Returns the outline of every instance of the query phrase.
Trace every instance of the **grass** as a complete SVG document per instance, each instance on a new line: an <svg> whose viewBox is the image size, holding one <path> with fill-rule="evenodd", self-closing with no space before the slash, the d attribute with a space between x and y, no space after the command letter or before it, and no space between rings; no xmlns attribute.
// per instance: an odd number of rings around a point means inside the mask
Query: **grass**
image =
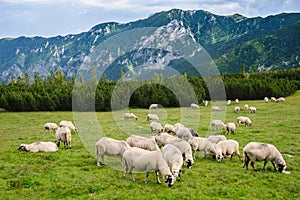
<svg viewBox="0 0 300 200"><path fill-rule="evenodd" d="M0 199L134 199L270 199L300 199L300 109L300 90L293 95L286 98L286 103L265 103L261 100L257 101L240 101L239 105L242 109L239 114L233 112L235 104L227 107L225 122L235 122L237 115L251 116L253 127L239 126L235 135L228 136L228 138L237 140L240 144L240 152L249 141L256 141L274 144L279 149L288 165L287 170L291 171L290 175L278 173L274 171L272 166L269 162L266 170L262 170L263 162L255 164L259 170L255 172L250 168L247 172L235 155L232 160L225 159L221 164L210 158L203 159L201 153L197 153L195 164L190 170L184 169L182 178L176 181L172 188L168 188L166 184L157 185L154 173L150 174L148 184L143 184L145 173L134 173L136 182L131 182L129 176L124 180L122 170L118 170L111 165L119 160L107 158L108 165L97 168L94 153L94 143L103 135L119 139L126 139L130 134L151 135L146 116L149 111L145 109L130 109L140 118L136 121L124 122L121 114L125 111L111 112L83 113L61 112L0 112L0 119L1 124L0 133L0 161ZM20 152L16 149L22 143L31 143L35 141L55 141L55 133L46 133L42 130L45 122L58 122L64 119L77 121L79 132L72 134L72 149L66 151L62 145L56 153L32 153ZM185 107L182 112L179 108L168 108L156 110L161 118L162 123L166 122L172 124L180 121L181 117L186 119L184 123L196 129L202 138L208 135L209 122L213 118L209 107L200 106L200 122L194 112ZM251 114L243 110L244 103L257 107L257 113ZM188 115L181 116L181 113L188 113ZM289 157L284 154L290 154L295 156Z"/></svg>

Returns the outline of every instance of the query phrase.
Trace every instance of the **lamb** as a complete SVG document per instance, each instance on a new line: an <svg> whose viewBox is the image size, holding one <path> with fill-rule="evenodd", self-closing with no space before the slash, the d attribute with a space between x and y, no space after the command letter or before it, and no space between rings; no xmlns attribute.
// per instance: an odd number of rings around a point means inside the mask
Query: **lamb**
<svg viewBox="0 0 300 200"><path fill-rule="evenodd" d="M236 126L235 123L230 122L226 124L225 123L226 129L227 132L225 133L230 134L234 134L236 130Z"/></svg>
<svg viewBox="0 0 300 200"><path fill-rule="evenodd" d="M55 123L46 123L44 126L44 131L48 130L48 132L51 130L55 131L54 132L60 127Z"/></svg>
<svg viewBox="0 0 300 200"><path fill-rule="evenodd" d="M162 107L160 104L151 104L149 107L149 109L156 109Z"/></svg>
<svg viewBox="0 0 300 200"><path fill-rule="evenodd" d="M58 149L57 145L55 143L51 142L35 142L31 144L21 144L18 149L19 151L34 152L56 152Z"/></svg>
<svg viewBox="0 0 300 200"><path fill-rule="evenodd" d="M265 104L266 102L267 104L269 100L268 97L264 97Z"/></svg>
<svg viewBox="0 0 300 200"><path fill-rule="evenodd" d="M132 181L134 182L135 180L132 172L133 170L134 169L138 171L146 171L146 176L143 183L147 183L148 178L149 174L151 171L155 171L158 185L159 184L161 184L158 173L160 171L161 174L166 183L168 183L168 186L171 187L174 185L174 181L175 179L170 170L167 163L164 159L161 151L145 151L137 150L137 148L130 148L124 152L123 157L125 165L124 178L125 179L128 172L129 172Z"/></svg>
<svg viewBox="0 0 300 200"><path fill-rule="evenodd" d="M226 136L222 135L211 135L207 137L208 140L214 144L216 144L221 141L227 140Z"/></svg>
<svg viewBox="0 0 300 200"><path fill-rule="evenodd" d="M248 117L241 116L237 117L237 124L245 124L245 126L252 126L252 122L249 117Z"/></svg>
<svg viewBox="0 0 300 200"><path fill-rule="evenodd" d="M171 144L168 144L163 147L162 152L163 157L166 161L168 165L169 166L171 167L171 171L175 179L181 176L180 174L183 163L183 157L181 151L175 146Z"/></svg>
<svg viewBox="0 0 300 200"><path fill-rule="evenodd" d="M172 130L175 134L177 137L182 139L187 137L189 139L193 137L193 136L189 128L183 127L181 127L175 126L173 130Z"/></svg>
<svg viewBox="0 0 300 200"><path fill-rule="evenodd" d="M210 123L210 129L213 130L217 130L221 129L226 128L224 122L220 120L212 120Z"/></svg>
<svg viewBox="0 0 300 200"><path fill-rule="evenodd" d="M249 107L250 114L251 113L256 113L256 107L251 107L253 106Z"/></svg>
<svg viewBox="0 0 300 200"><path fill-rule="evenodd" d="M136 120L139 118L133 113L125 113L124 116L125 121L126 120L131 119L135 119Z"/></svg>
<svg viewBox="0 0 300 200"><path fill-rule="evenodd" d="M243 167L247 166L246 167L247 171L248 169L248 165L251 160L251 165L254 170L256 170L254 163L257 161L264 161L264 164L263 169L266 169L266 165L268 161L271 161L275 171L277 171L285 173L291 173L286 171L285 170L287 165L283 158L281 154L275 146L271 144L267 144L258 142L250 142L243 148L244 158L244 162Z"/></svg>
<svg viewBox="0 0 300 200"><path fill-rule="evenodd" d="M187 163L187 168L191 168L194 163L193 155L192 150L190 144L186 141L182 139L178 138L174 138L169 141L169 144L172 144L178 148L181 152L184 158L186 163Z"/></svg>
<svg viewBox="0 0 300 200"><path fill-rule="evenodd" d="M248 104L245 104L244 106L244 110L246 110L246 112L249 108Z"/></svg>
<svg viewBox="0 0 300 200"><path fill-rule="evenodd" d="M172 129L173 131L174 125L169 124L165 124L164 127L163 133L164 132L168 133L173 132Z"/></svg>
<svg viewBox="0 0 300 200"><path fill-rule="evenodd" d="M224 155L229 155L231 160L233 156L236 153L241 161L241 157L239 151L239 143L237 141L233 140L224 140L226 141L221 141L215 145L216 151L216 157L218 161L219 162L220 162L224 159Z"/></svg>
<svg viewBox="0 0 300 200"><path fill-rule="evenodd" d="M77 130L73 123L70 121L62 120L59 125L61 127L66 126L64 127L68 127L71 131L76 132Z"/></svg>
<svg viewBox="0 0 300 200"><path fill-rule="evenodd" d="M221 111L220 107L216 106L212 106L212 111Z"/></svg>
<svg viewBox="0 0 300 200"><path fill-rule="evenodd" d="M157 131L159 133L164 131L164 129L160 123L156 122L152 121L154 122L151 122L149 126L150 126L151 133L152 132Z"/></svg>
<svg viewBox="0 0 300 200"><path fill-rule="evenodd" d="M276 102L285 102L285 98L283 97L281 97L277 99Z"/></svg>
<svg viewBox="0 0 300 200"><path fill-rule="evenodd" d="M129 144L125 141L121 140L118 140L106 137L102 137L95 143L96 151L96 155L97 165L99 168L101 164L100 161L100 156L102 160L102 164L106 165L105 164L104 155L109 156L120 157L122 162L122 158L125 151L130 148Z"/></svg>
<svg viewBox="0 0 300 200"><path fill-rule="evenodd" d="M155 151L160 150L160 149L157 144L153 139L141 136L133 135L132 135L126 139L126 142L132 147L136 147L151 151Z"/></svg>
<svg viewBox="0 0 300 200"><path fill-rule="evenodd" d="M198 109L200 109L199 105L192 103L191 106L191 108Z"/></svg>
<svg viewBox="0 0 300 200"><path fill-rule="evenodd" d="M237 114L240 110L240 107L238 106L237 105L234 109L234 110Z"/></svg>
<svg viewBox="0 0 300 200"><path fill-rule="evenodd" d="M148 114L147 117L147 121L154 120L155 121L159 121L159 117L155 114Z"/></svg>
<svg viewBox="0 0 300 200"><path fill-rule="evenodd" d="M155 136L155 140L158 146L161 147L167 144L169 144L172 139L174 139L179 138L174 136L173 136L167 133L160 133Z"/></svg>
<svg viewBox="0 0 300 200"><path fill-rule="evenodd" d="M231 104L231 100L228 100L227 102L227 106L230 106Z"/></svg>
<svg viewBox="0 0 300 200"><path fill-rule="evenodd" d="M60 142L64 142L64 147L67 148L71 149L71 131L68 127L64 126L63 127L59 127L56 131L56 142L58 147L60 146Z"/></svg>
<svg viewBox="0 0 300 200"><path fill-rule="evenodd" d="M192 137L194 138L190 138L188 142L191 146L193 153L193 157L195 161L195 152L198 151L204 151L204 157L205 159L207 154L214 155L216 154L216 151L214 146L213 143L206 138L196 137Z"/></svg>

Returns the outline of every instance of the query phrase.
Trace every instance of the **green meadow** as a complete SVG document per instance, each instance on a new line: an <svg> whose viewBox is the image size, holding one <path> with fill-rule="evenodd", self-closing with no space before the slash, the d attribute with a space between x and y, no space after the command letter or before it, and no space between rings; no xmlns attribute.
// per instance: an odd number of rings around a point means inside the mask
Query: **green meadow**
<svg viewBox="0 0 300 200"><path fill-rule="evenodd" d="M226 107L225 122L236 122L236 117L241 115L250 117L253 123L252 127L238 126L236 134L227 136L227 138L237 140L240 145L240 154L247 142L255 141L274 144L282 154L287 164L287 169L292 174L284 174L274 171L272 164L268 163L266 170L262 170L263 162L256 162L257 172L250 167L248 171L242 167L242 162L235 155L232 160L226 159L220 163L208 157L204 159L201 152L197 152L194 166L190 169L183 168L183 174L181 178L177 179L173 187L169 188L165 183L157 185L154 172L150 173L148 184L142 183L146 173L133 173L137 182L131 182L129 174L124 181L123 174L123 169L119 170L109 164L97 168L93 145L97 140L90 140L87 145L83 142L84 136L88 134L87 130L82 128L76 133L72 133L72 149L64 149L62 144L56 153L35 153L21 152L17 150L20 144L26 144L38 141L55 141L55 132L44 132L43 125L47 122L59 123L63 119L77 122L72 112L0 112L0 151L0 199L116 199L300 199L300 90L296 93L286 98L286 103L266 103L262 100L240 101L238 105L242 110L238 113L234 113L235 102ZM119 110L116 118L112 112L96 112L95 116L99 127L102 131L97 139L104 135L118 139L126 139L130 134L149 135L156 135L150 132L149 123L146 119L149 109L129 109L138 116L138 121L126 121L121 117L123 112ZM211 101L208 107L200 106L199 117L182 115L182 111L193 114L194 110L189 112L189 108L166 108L155 110L158 115L162 117L162 123L176 124L184 117L187 125L195 128L201 137L205 137L209 134L208 127L212 116ZM243 110L244 104L258 108L256 114ZM76 113L76 117L88 115L90 113ZM94 128L87 119L87 127ZM127 126L122 127L126 122ZM107 157L107 162L111 159Z"/></svg>

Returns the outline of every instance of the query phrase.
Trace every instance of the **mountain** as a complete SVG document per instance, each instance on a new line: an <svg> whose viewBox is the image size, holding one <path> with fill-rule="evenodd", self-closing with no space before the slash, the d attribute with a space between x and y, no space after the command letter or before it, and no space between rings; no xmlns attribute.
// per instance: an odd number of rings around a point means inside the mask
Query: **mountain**
<svg viewBox="0 0 300 200"><path fill-rule="evenodd" d="M23 76L27 72L32 78L35 71L41 76L46 76L52 71L60 69L68 78L77 73L80 67L95 50L105 48L106 42L118 37L122 33L150 28L154 28L154 32L145 34L145 37L153 37L153 34L161 29L169 29L177 33L176 37L183 33L202 46L216 63L222 73L230 73L239 71L242 64L246 64L248 72L255 69L273 69L298 68L299 64L299 31L300 13L284 13L272 16L248 18L238 14L227 16L220 16L202 10L190 11L185 11L177 9L155 13L147 18L123 24L114 22L100 24L93 27L87 32L47 38L39 37L32 37L6 38L0 39L0 80L9 81L11 77ZM174 53L154 50L151 54L144 44L145 50L140 51L134 48L126 49L127 53L119 57L114 56L111 62L104 73L111 79L115 80L119 78L121 69L124 73L128 71L135 71L137 66L155 66L159 64L172 67L181 72L186 72L190 75L196 75L189 64ZM121 37L115 40L126 45L128 37L123 41ZM141 39L143 33L139 32Z"/></svg>

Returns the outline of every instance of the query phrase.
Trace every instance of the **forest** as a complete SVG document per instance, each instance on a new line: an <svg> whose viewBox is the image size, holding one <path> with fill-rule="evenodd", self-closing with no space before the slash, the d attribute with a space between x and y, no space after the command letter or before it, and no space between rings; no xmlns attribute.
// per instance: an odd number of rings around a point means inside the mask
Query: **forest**
<svg viewBox="0 0 300 200"><path fill-rule="evenodd" d="M162 75L154 74L152 80L139 80L125 81L110 81L104 76L99 81L94 77L89 82L85 82L80 78L77 80L74 75L69 80L58 69L55 73L51 72L49 76L42 78L35 73L33 79L27 74L22 77L13 78L6 84L3 80L0 86L0 106L1 110L10 111L71 111L75 108L81 111L107 111L111 110L112 98L114 105L121 105L116 109L121 109L126 105L130 107L148 108L151 103L159 103L166 107L188 106L195 101L184 94L176 94L169 88L177 88L178 91L194 90L197 101L201 104L204 99L210 100L210 95L212 91L208 91L206 83L202 77L189 77L185 74L180 78L164 78ZM242 69L240 73L220 75L224 84L227 99L254 100L262 99L265 97L284 97L293 94L295 91L300 89L300 69L291 69L287 70L278 70L276 71L245 73ZM186 80L193 88L185 88ZM119 93L113 93L117 84ZM130 100L123 97L130 95ZM84 102L93 101L90 105ZM76 102L71 101L76 97Z"/></svg>

